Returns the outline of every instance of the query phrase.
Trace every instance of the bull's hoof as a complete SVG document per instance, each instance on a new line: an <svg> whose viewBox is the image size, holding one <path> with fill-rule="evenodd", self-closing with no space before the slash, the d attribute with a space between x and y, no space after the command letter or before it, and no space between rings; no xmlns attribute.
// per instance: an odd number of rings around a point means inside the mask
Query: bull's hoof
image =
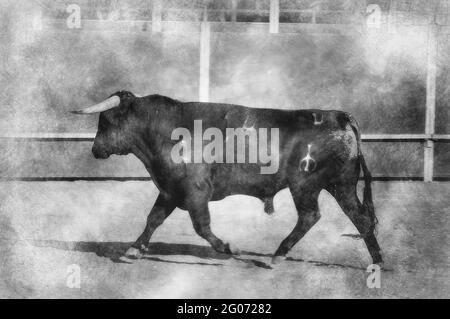
<svg viewBox="0 0 450 319"><path fill-rule="evenodd" d="M142 258L142 254L139 249L132 247L130 247L125 254L124 257L131 259L138 259Z"/></svg>
<svg viewBox="0 0 450 319"><path fill-rule="evenodd" d="M226 254L233 255L240 255L241 251L236 247L233 245L229 243L226 243L224 246L224 251L222 251Z"/></svg>
<svg viewBox="0 0 450 319"><path fill-rule="evenodd" d="M274 256L272 259L272 264L276 265L281 263L282 262L286 260L286 257L284 256Z"/></svg>
<svg viewBox="0 0 450 319"><path fill-rule="evenodd" d="M150 251L150 250L149 246L147 246L143 244L142 243L140 250L140 252L144 254L148 254Z"/></svg>
<svg viewBox="0 0 450 319"><path fill-rule="evenodd" d="M229 243L227 244L229 253L233 255L240 255L241 253L240 249L237 247Z"/></svg>

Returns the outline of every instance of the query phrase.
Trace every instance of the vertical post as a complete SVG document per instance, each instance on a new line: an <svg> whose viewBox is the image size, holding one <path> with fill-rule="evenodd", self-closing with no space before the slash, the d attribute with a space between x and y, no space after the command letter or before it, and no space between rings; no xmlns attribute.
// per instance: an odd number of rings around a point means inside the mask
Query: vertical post
<svg viewBox="0 0 450 319"><path fill-rule="evenodd" d="M317 22L317 14L320 9L320 4L319 2L313 2L310 8L311 10L311 22L312 24L316 24Z"/></svg>
<svg viewBox="0 0 450 319"><path fill-rule="evenodd" d="M202 102L209 102L209 84L210 62L210 26L208 22L205 18L201 23L200 30L200 68L199 91L199 100Z"/></svg>
<svg viewBox="0 0 450 319"><path fill-rule="evenodd" d="M161 0L153 0L152 13L152 32L161 32L162 28L162 22L161 24L162 18L162 5Z"/></svg>
<svg viewBox="0 0 450 319"><path fill-rule="evenodd" d="M42 14L42 10L41 7L37 7L34 13L32 21L32 27L34 31L41 31L43 28Z"/></svg>
<svg viewBox="0 0 450 319"><path fill-rule="evenodd" d="M232 0L232 11L231 20L232 22L236 22L237 20L237 0Z"/></svg>
<svg viewBox="0 0 450 319"><path fill-rule="evenodd" d="M426 106L425 129L425 133L427 136L424 149L424 182L430 182L433 180L434 160L434 143L430 136L435 133L435 117L436 95L436 84L437 62L437 25L434 23L430 23L428 31L427 56L427 72L426 95Z"/></svg>
<svg viewBox="0 0 450 319"><path fill-rule="evenodd" d="M395 33L396 29L396 0L390 0L389 10L388 17L388 33Z"/></svg>
<svg viewBox="0 0 450 319"><path fill-rule="evenodd" d="M315 8L313 9L312 10L311 23L314 24L316 24L316 12L317 12Z"/></svg>
<svg viewBox="0 0 450 319"><path fill-rule="evenodd" d="M317 15L318 13L321 9L321 3L320 1L316 1L312 3L309 8L311 11L311 22L312 24L316 24L317 22Z"/></svg>
<svg viewBox="0 0 450 319"><path fill-rule="evenodd" d="M270 28L269 26L270 33L278 33L279 31L279 0L270 0L270 18L269 16Z"/></svg>

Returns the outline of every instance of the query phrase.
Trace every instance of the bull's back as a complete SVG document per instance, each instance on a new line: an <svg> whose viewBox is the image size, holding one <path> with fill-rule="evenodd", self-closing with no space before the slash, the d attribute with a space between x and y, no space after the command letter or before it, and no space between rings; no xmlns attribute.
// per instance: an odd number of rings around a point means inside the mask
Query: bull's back
<svg viewBox="0 0 450 319"><path fill-rule="evenodd" d="M344 129L348 121L348 114L342 111L334 110L305 109L299 110L272 109L270 108L252 108L240 105L219 103L193 102L186 102L181 105L183 116L183 121L188 124L195 120L201 120L206 123L215 124L219 127L224 123L230 128L236 128L241 127L246 124L255 124L261 127L274 128L306 129L310 128L329 129Z"/></svg>

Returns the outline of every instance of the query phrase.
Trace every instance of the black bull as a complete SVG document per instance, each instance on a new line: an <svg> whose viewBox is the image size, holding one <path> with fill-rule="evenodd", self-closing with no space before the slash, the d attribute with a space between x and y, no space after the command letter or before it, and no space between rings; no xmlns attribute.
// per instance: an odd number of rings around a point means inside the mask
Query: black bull
<svg viewBox="0 0 450 319"><path fill-rule="evenodd" d="M374 263L382 263L380 251L374 232L377 221L374 210L371 191L371 178L360 149L360 134L357 124L348 113L337 111L256 109L236 105L192 102L185 103L158 95L138 97L129 92L123 91L111 95L120 97L120 104L101 113L92 152L96 158L106 158L112 154L134 154L143 162L160 192L148 217L145 229L125 255L137 258L147 249L151 236L176 207L189 211L195 231L218 252L231 254L239 252L217 237L210 228L209 201L220 200L232 194L243 194L253 196L266 202L266 212L272 209L272 197L287 186L292 195L298 214L298 221L291 233L284 239L275 253L273 263L282 260L289 251L319 219L318 196L323 188L331 194L356 227L364 240ZM202 120L203 128L214 127L225 133L225 128L243 128L249 120L254 128L279 128L279 168L274 174L260 174L261 163L197 163L185 162L175 163L171 155L172 147L179 142L171 139L172 131L177 128L193 129L194 120ZM356 189L361 167L363 172L365 185L363 203L358 198ZM310 164L301 161L308 157Z"/></svg>

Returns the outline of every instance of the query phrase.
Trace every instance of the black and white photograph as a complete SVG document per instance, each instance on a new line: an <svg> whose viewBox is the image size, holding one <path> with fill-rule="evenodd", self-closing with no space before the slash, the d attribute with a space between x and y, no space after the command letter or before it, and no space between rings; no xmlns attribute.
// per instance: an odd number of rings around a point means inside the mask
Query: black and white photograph
<svg viewBox="0 0 450 319"><path fill-rule="evenodd" d="M179 299L166 313L207 317L254 314L267 317L280 311L270 300L292 299L450 299L450 0L0 0L0 299ZM227 300L210 306L207 300Z"/></svg>

